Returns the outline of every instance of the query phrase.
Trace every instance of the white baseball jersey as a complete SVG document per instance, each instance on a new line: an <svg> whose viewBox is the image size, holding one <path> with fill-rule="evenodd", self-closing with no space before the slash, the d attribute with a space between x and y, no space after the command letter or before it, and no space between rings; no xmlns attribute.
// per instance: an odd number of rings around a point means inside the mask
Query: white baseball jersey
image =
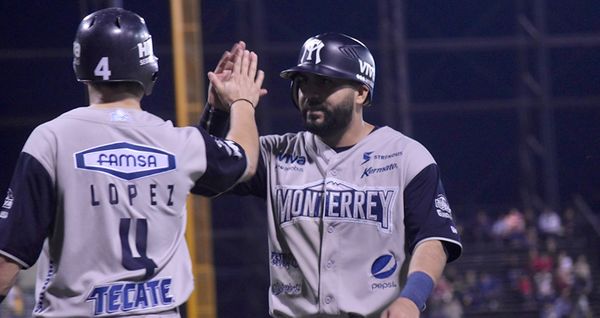
<svg viewBox="0 0 600 318"><path fill-rule="evenodd" d="M27 268L39 260L34 317L138 316L158 313L162 317L178 316L176 308L188 299L194 285L190 258L184 236L186 221L186 197L193 187L219 192L234 186L247 167L244 151L232 141L214 138L201 129L191 127L176 128L170 123L142 110L100 109L84 107L72 110L36 128L28 139L18 160L14 175L0 212L0 253Z"/></svg>
<svg viewBox="0 0 600 318"><path fill-rule="evenodd" d="M462 248L436 164L429 152L419 143L388 127L383 127L376 130L357 144L347 149L332 149L310 132L261 137L261 162L256 176L248 182L236 186L233 192L240 194L252 194L264 197L268 208L270 283L269 296L270 314L275 317L379 317L380 312L398 297L402 288L399 275L401 266L405 259L405 246L411 253L417 245L428 240L439 240L443 242L450 262L459 256Z"/></svg>

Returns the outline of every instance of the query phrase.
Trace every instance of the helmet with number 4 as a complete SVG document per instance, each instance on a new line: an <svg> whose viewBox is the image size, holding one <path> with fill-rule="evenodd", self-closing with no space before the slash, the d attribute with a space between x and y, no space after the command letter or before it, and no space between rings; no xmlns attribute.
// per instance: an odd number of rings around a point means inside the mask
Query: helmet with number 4
<svg viewBox="0 0 600 318"><path fill-rule="evenodd" d="M137 82L142 86L146 95L150 95L158 74L158 58L154 55L152 40L143 18L133 12L114 7L96 11L85 17L79 25L73 44L73 66L78 81L85 82Z"/></svg>

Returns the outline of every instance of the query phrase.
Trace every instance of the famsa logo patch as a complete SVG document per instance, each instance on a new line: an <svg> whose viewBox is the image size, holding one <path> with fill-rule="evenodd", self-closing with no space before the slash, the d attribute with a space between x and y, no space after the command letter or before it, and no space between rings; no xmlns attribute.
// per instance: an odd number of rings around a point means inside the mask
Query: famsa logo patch
<svg viewBox="0 0 600 318"><path fill-rule="evenodd" d="M103 145L82 151L74 154L76 168L86 170L96 171L106 173L125 180L132 180L157 174L176 169L176 163L174 155L161 149L123 142L109 144Z"/></svg>

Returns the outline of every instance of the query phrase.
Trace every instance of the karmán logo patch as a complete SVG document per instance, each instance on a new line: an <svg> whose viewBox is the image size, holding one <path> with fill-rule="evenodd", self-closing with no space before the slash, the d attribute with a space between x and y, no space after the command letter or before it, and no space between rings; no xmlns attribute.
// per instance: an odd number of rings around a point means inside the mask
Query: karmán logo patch
<svg viewBox="0 0 600 318"><path fill-rule="evenodd" d="M397 262L393 255L388 254L384 254L376 259L373 263L371 267L371 274L376 278L381 279L385 279L391 276L396 270L398 266Z"/></svg>
<svg viewBox="0 0 600 318"><path fill-rule="evenodd" d="M124 142L108 144L81 151L74 154L76 168L106 173L125 180L131 180L158 174L168 171L176 169L176 161L174 155L161 149Z"/></svg>

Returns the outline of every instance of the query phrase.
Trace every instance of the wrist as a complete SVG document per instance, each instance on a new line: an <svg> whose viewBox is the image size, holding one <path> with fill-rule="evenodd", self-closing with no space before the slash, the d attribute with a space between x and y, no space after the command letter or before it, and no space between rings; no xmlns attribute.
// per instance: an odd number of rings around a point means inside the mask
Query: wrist
<svg viewBox="0 0 600 318"><path fill-rule="evenodd" d="M239 98L233 101L229 104L229 108L231 108L233 105L242 103L251 105L254 110L256 107L256 106L251 100L244 98Z"/></svg>
<svg viewBox="0 0 600 318"><path fill-rule="evenodd" d="M414 302L419 310L421 312L425 310L427 300L433 290L434 284L433 279L427 274L421 271L417 271L408 275L406 283L403 289L400 294L401 297L407 298Z"/></svg>
<svg viewBox="0 0 600 318"><path fill-rule="evenodd" d="M237 107L246 107L250 106L250 107L254 112L255 108L255 105L249 100L244 98L240 98L235 100L230 103L229 108L230 110L234 108L234 106ZM247 105L245 106L239 106L241 105Z"/></svg>

